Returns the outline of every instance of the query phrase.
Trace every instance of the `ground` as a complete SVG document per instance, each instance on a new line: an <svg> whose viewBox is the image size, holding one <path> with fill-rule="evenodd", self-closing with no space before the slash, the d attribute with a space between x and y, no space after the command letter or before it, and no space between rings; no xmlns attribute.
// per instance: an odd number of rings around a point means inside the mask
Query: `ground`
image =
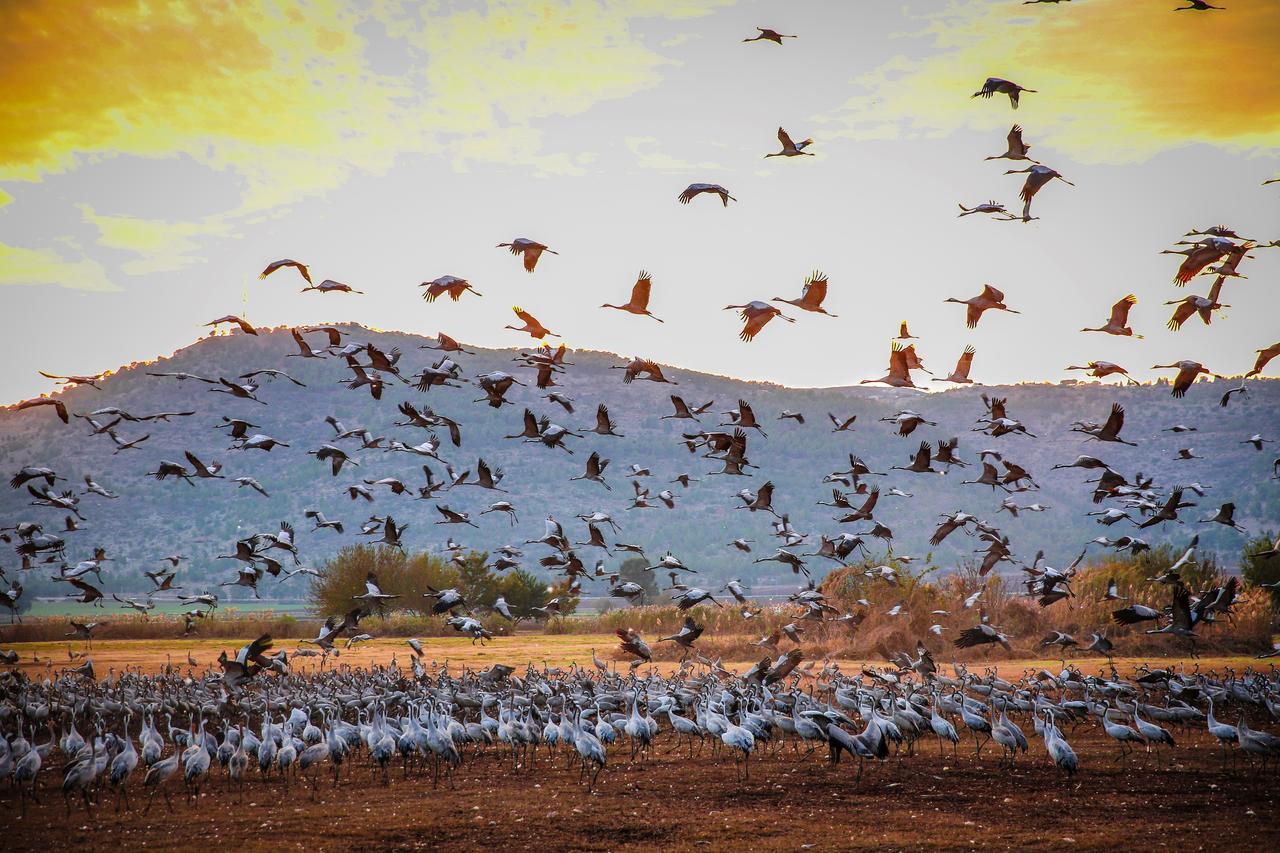
<svg viewBox="0 0 1280 853"><path fill-rule="evenodd" d="M1224 763L1202 729L1174 732L1180 746L1161 761L1142 752L1117 762L1118 749L1090 725L1065 732L1080 756L1081 773L1071 782L1054 772L1037 737L1010 768L989 745L978 758L967 735L955 755L927 739L919 744L919 754L866 771L859 783L855 761L828 768L824 753L794 754L790 745L754 755L748 781L738 781L732 760L707 752L694 758L661 737L654 757L631 764L627 746L614 748L592 794L563 761L540 752L531 766L513 771L510 754L493 751L465 762L452 789L395 767L386 786L363 764L344 768L344 781L335 789L323 783L313 804L304 785L252 779L241 802L217 777L195 806L186 805L177 786L172 815L159 798L148 815L135 779L133 812L115 812L113 796L106 793L91 818L75 803L68 819L55 772L45 771L42 801L20 818L15 791L0 790L0 808L6 816L5 850L127 847L189 850L195 840L232 849L370 849L419 846L445 850L498 846L521 849L799 849L1001 847L1023 849L1106 849L1163 846L1274 849L1280 847L1275 770ZM428 653L455 666L506 663L590 664L593 645L602 658L612 645L606 636L522 636L517 642L472 648L467 640L429 640ZM92 653L101 677L111 665L163 666L166 650L183 666L188 648L203 667L231 641L167 642L97 642ZM404 664L409 651L402 642L387 640L361 646L341 661L386 663L394 652ZM1006 677L1046 662L1001 663ZM66 660L66 644L49 644L38 653L60 655ZM1117 663L1126 675L1133 662ZM1227 661L1202 661L1205 669Z"/></svg>

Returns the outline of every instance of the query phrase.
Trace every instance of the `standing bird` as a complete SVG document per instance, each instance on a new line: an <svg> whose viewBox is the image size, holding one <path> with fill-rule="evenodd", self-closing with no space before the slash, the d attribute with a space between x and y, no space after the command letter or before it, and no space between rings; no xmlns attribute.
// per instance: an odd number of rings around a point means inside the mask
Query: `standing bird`
<svg viewBox="0 0 1280 853"><path fill-rule="evenodd" d="M778 152L764 155L765 158L781 156L788 157L801 156L799 155L813 156L811 152L803 150L812 144L813 140L808 138L796 144L783 128L779 127L777 133L778 139L782 146L782 150Z"/></svg>
<svg viewBox="0 0 1280 853"><path fill-rule="evenodd" d="M514 255L523 255L523 265L527 272L533 273L539 259L544 251L553 254L558 254L558 252L539 242L526 238L520 237L511 242L497 244L497 247L506 247Z"/></svg>
<svg viewBox="0 0 1280 853"><path fill-rule="evenodd" d="M1007 151L1001 154L985 157L984 160L1004 159L1029 161L1033 163L1039 162L1027 156L1030 146L1024 143L1022 137L1022 127L1015 123L1007 135Z"/></svg>
<svg viewBox="0 0 1280 853"><path fill-rule="evenodd" d="M797 299L785 299L781 297L774 297L771 301L783 302L809 312L820 313L833 317L837 316L827 311L821 306L827 296L828 280L826 275L815 270L805 281L801 296Z"/></svg>
<svg viewBox="0 0 1280 853"><path fill-rule="evenodd" d="M729 201L737 201L725 188L717 184L699 183L692 183L677 197L681 204L687 204L700 194L707 193L718 195L726 208Z"/></svg>
<svg viewBox="0 0 1280 853"><path fill-rule="evenodd" d="M1080 331L1089 332L1102 332L1113 335L1134 337L1141 340L1143 335L1135 335L1134 331L1128 324L1128 315L1131 308L1137 301L1136 295L1128 294L1112 306L1110 317L1105 325L1095 328L1084 328Z"/></svg>
<svg viewBox="0 0 1280 853"><path fill-rule="evenodd" d="M1036 91L1019 85L1011 81L996 77L988 77L979 91L973 93L972 98L990 98L997 94L1004 94L1008 95L1012 108L1016 110L1019 105L1019 97L1022 92L1028 92L1035 93Z"/></svg>
<svg viewBox="0 0 1280 853"><path fill-rule="evenodd" d="M788 38L796 38L799 36L781 34L774 30L770 29L757 27L758 35L754 37L741 40L745 43L765 40L773 42L779 45L783 44L783 39Z"/></svg>
<svg viewBox="0 0 1280 853"><path fill-rule="evenodd" d="M760 301L753 301L740 305L727 305L724 310L739 310L741 319L745 321L745 325L739 336L742 341L749 342L757 335L772 318L776 316L793 324L795 320L782 314L780 309Z"/></svg>
<svg viewBox="0 0 1280 853"><path fill-rule="evenodd" d="M560 335L552 332L541 324L535 317L517 306L512 309L517 316L524 322L524 326L520 327L508 325L503 328L529 333L534 339L543 339L547 337L560 337Z"/></svg>
<svg viewBox="0 0 1280 853"><path fill-rule="evenodd" d="M642 270L633 286L630 299L627 303L622 305L602 304L601 307L625 311L633 314L647 316L661 323L664 321L652 314L648 307L652 283L650 274Z"/></svg>
<svg viewBox="0 0 1280 853"><path fill-rule="evenodd" d="M989 309L1002 310L1011 313L1021 313L1016 310L1008 308L1004 303L1004 293L988 284L987 283L980 294L967 300L962 300L954 298L948 298L943 302L967 305L966 325L970 328L976 328L983 313Z"/></svg>
<svg viewBox="0 0 1280 853"><path fill-rule="evenodd" d="M1024 169L1018 170L1007 170L1005 175L1023 173L1028 174L1019 197L1024 201L1022 220L1030 221L1030 208L1032 200L1041 188L1053 180L1058 179L1071 186L1076 186L1055 170L1041 164L1034 164Z"/></svg>

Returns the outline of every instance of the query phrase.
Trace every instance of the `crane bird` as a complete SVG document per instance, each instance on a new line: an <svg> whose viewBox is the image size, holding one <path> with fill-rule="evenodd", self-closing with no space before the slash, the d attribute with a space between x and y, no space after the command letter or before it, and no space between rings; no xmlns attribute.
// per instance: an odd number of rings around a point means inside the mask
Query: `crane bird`
<svg viewBox="0 0 1280 853"><path fill-rule="evenodd" d="M1277 343L1263 349L1255 350L1258 354L1253 367L1246 375L1246 379L1255 376L1260 375L1263 370L1266 366L1276 355L1280 354L1280 343Z"/></svg>
<svg viewBox="0 0 1280 853"><path fill-rule="evenodd" d="M796 38L799 36L782 34L772 29L756 27L758 35L754 37L743 39L743 43L768 40L782 46L784 38Z"/></svg>
<svg viewBox="0 0 1280 853"><path fill-rule="evenodd" d="M882 383L894 387L917 388L910 375L908 364L905 354L906 350L896 340L891 343L891 351L887 375L878 379L861 380L860 384Z"/></svg>
<svg viewBox="0 0 1280 853"><path fill-rule="evenodd" d="M1022 218L1025 222L1030 220L1030 208L1032 200L1039 190L1054 179L1058 179L1071 186L1075 186L1072 182L1066 179L1058 171L1038 163L1019 170L1006 170L1005 175L1024 173L1028 174L1019 196L1024 202Z"/></svg>
<svg viewBox="0 0 1280 853"><path fill-rule="evenodd" d="M308 266L298 261L291 259L281 259L269 263L266 267L259 275L259 279L263 279L280 269L288 267L295 268L308 284L312 283Z"/></svg>
<svg viewBox="0 0 1280 853"><path fill-rule="evenodd" d="M785 299L781 297L775 297L770 301L775 301L789 304L806 311L824 314L831 317L837 317L821 307L827 295L828 281L827 275L814 270L805 281L801 296L796 299Z"/></svg>
<svg viewBox="0 0 1280 853"><path fill-rule="evenodd" d="M1127 370L1119 365L1105 361L1090 361L1086 366L1068 366L1065 370L1079 370L1088 371L1088 375L1101 379L1111 375L1120 375L1131 384L1135 385L1139 384L1129 376Z"/></svg>
<svg viewBox="0 0 1280 853"><path fill-rule="evenodd" d="M450 275L443 275L433 280L422 282L419 286L425 288L422 298L428 302L433 302L443 294L447 294L452 301L457 302L466 291L470 291L477 296L483 296L465 279ZM442 337L440 346L433 348L447 349ZM456 347L459 352L462 348L456 345L456 341L449 339Z"/></svg>
<svg viewBox="0 0 1280 853"><path fill-rule="evenodd" d="M57 380L59 385L63 386L82 385L87 385L102 390L95 382L102 379L108 374L105 372L94 375L54 375L41 370L39 374L47 378Z"/></svg>
<svg viewBox="0 0 1280 853"><path fill-rule="evenodd" d="M513 310L517 317L525 323L520 327L508 325L503 328L529 333L534 339L543 339L547 337L560 337L560 335L552 332L541 324L535 317L518 306L514 306Z"/></svg>
<svg viewBox="0 0 1280 853"><path fill-rule="evenodd" d="M648 307L651 291L652 281L649 273L642 270L633 286L629 301L622 305L604 304L600 307L625 311L637 315L648 316L660 323L665 322L651 313Z"/></svg>
<svg viewBox="0 0 1280 853"><path fill-rule="evenodd" d="M749 342L776 316L791 323L795 323L794 319L782 314L781 310L764 302L756 300L745 304L737 305L728 305L722 310L739 310L741 319L746 323L739 336L742 341Z"/></svg>
<svg viewBox="0 0 1280 853"><path fill-rule="evenodd" d="M214 327L224 324L237 326L246 334L257 336L258 330L246 321L239 317L234 315L225 315L203 325L210 327Z"/></svg>
<svg viewBox="0 0 1280 853"><path fill-rule="evenodd" d="M765 158L781 156L788 157L801 156L799 155L814 156L811 152L803 150L811 145L813 141L810 137L796 144L783 128L779 127L777 133L779 141L782 146L782 150L778 152L764 155Z"/></svg>
<svg viewBox="0 0 1280 853"><path fill-rule="evenodd" d="M1011 81L996 77L988 77L979 91L973 93L972 98L982 97L988 99L997 94L1006 94L1009 98L1012 108L1016 110L1019 105L1019 100L1021 92L1029 92L1033 93L1037 91L1019 85Z"/></svg>
<svg viewBox="0 0 1280 853"><path fill-rule="evenodd" d="M1168 328L1173 331L1179 330L1186 321L1198 313L1204 325L1210 325L1212 321L1212 315L1215 310L1232 307L1219 302L1219 298L1224 279L1220 276L1212 286L1208 295L1204 297L1193 294L1178 300L1167 301L1165 305L1178 305L1167 324Z"/></svg>
<svg viewBox="0 0 1280 853"><path fill-rule="evenodd" d="M510 242L497 244L497 247L505 247L514 255L523 255L523 265L527 272L533 273L539 259L544 251L553 254L558 254L558 252L539 242L527 238L519 237Z"/></svg>
<svg viewBox="0 0 1280 853"><path fill-rule="evenodd" d="M319 285L310 284L299 292L315 291L323 293L341 292L346 293L361 294L362 296L364 292L356 290L349 285L332 279L325 279Z"/></svg>
<svg viewBox="0 0 1280 853"><path fill-rule="evenodd" d="M1173 381L1172 396L1176 398L1182 398L1201 373L1218 378L1222 378L1198 362L1190 360L1182 360L1171 364L1161 365L1153 365L1153 369L1174 369L1179 370Z"/></svg>
<svg viewBox="0 0 1280 853"><path fill-rule="evenodd" d="M42 397L27 400L19 403L15 406L15 410L21 411L22 410L45 406L53 406L56 414L64 424L69 423L69 418L68 411L63 401L57 398Z"/></svg>
<svg viewBox="0 0 1280 853"><path fill-rule="evenodd" d="M993 309L1006 311L1010 313L1020 313L1019 311L1009 308L1005 305L1003 292L986 283L980 294L967 300L962 300L955 298L948 298L943 302L967 305L966 324L970 329L976 328L982 315L985 311Z"/></svg>
<svg viewBox="0 0 1280 853"><path fill-rule="evenodd" d="M944 378L934 378L930 381L939 382L949 382L959 384L972 384L973 380L968 377L976 350L972 345L966 347L958 360L955 368L951 374Z"/></svg>
<svg viewBox="0 0 1280 853"><path fill-rule="evenodd" d="M737 201L725 188L717 184L699 183L692 183L677 197L681 204L687 204L700 194L707 193L718 195L726 208L730 200Z"/></svg>
<svg viewBox="0 0 1280 853"><path fill-rule="evenodd" d="M1136 335L1133 330L1128 324L1128 315L1131 308L1138 301L1135 295L1128 294L1113 305L1109 319L1105 325L1095 328L1084 328L1080 331L1089 332L1102 332L1113 335L1122 336L1131 336L1141 340L1143 335Z"/></svg>
<svg viewBox="0 0 1280 853"><path fill-rule="evenodd" d="M1182 11L1193 10L1198 11L1225 10L1226 7L1219 7L1210 5L1206 0L1186 0L1188 6L1177 7L1172 11Z"/></svg>
<svg viewBox="0 0 1280 853"><path fill-rule="evenodd" d="M1025 160L1035 164L1039 162L1027 156L1030 146L1024 143L1022 136L1023 128L1015 123L1007 135L1007 151L1001 154L985 157L984 160L1004 159L1017 160Z"/></svg>

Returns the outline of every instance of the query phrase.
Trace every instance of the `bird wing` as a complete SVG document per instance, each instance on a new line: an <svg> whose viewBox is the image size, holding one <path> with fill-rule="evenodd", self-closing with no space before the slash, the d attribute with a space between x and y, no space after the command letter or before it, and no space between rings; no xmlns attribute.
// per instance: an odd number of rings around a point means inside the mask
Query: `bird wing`
<svg viewBox="0 0 1280 853"><path fill-rule="evenodd" d="M1114 304L1111 310L1110 321L1109 325L1125 326L1127 323L1128 312L1137 301L1136 295L1129 294Z"/></svg>
<svg viewBox="0 0 1280 853"><path fill-rule="evenodd" d="M647 272L642 270L636 282L633 286L630 301L631 305L642 310L647 308L650 297L651 285L651 277Z"/></svg>
<svg viewBox="0 0 1280 853"><path fill-rule="evenodd" d="M784 149L794 149L795 146L792 140L785 130L781 127L779 127L777 133L778 138Z"/></svg>

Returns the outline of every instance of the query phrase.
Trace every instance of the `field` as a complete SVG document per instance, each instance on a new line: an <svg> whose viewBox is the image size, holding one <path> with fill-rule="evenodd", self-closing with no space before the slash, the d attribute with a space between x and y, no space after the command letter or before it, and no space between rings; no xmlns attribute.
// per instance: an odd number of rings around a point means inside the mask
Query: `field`
<svg viewBox="0 0 1280 853"><path fill-rule="evenodd" d="M19 819L14 791L0 791L0 805L11 818L6 850L58 847L184 849L195 836L224 847L332 849L398 847L473 849L483 846L566 849L798 849L1006 847L1024 849L1092 848L1214 843L1229 850L1280 845L1274 771L1224 763L1202 728L1175 732L1180 746L1161 760L1141 752L1119 762L1115 745L1088 723L1067 734L1081 758L1081 773L1069 783L1050 765L1038 740L1010 767L990 748L975 758L972 739L964 735L957 753L940 756L931 737L917 743L918 754L869 768L858 782L854 761L829 768L824 753L796 754L790 744L763 750L752 757L749 781L738 781L732 761L707 751L693 759L661 736L654 757L631 764L627 746L615 746L594 793L588 793L561 754L552 760L544 753L513 773L510 754L494 752L465 761L453 787L433 788L429 774L403 776L398 761L385 788L364 762L343 771L355 775L336 788L322 784L313 803L303 785L252 781L241 803L219 778L202 794L199 808L187 807L175 786L173 814L160 801L145 815L138 785L134 810L117 812L108 793L90 820L78 804L67 819L55 772L46 775L43 799ZM481 646L456 638L426 640L428 665L448 661L452 673L501 663L591 667L591 650L610 661L615 638L604 635L528 635ZM127 666L154 672L171 662L185 672L189 653L202 669L240 644L229 640L107 641L96 642L91 653L99 678ZM409 649L401 640L374 640L344 653L329 665L407 663ZM65 642L19 644L22 668L35 678L70 664ZM1059 660L993 661L1006 678L1043 665L1057 672ZM1202 670L1243 669L1255 661L1239 657L1199 660ZM1122 676L1131 674L1137 660L1116 660ZM1080 660L1084 673L1099 672L1101 661ZM845 672L856 672L862 661L840 661ZM315 666L316 658L299 659L296 668ZM1146 661L1171 668L1181 660ZM741 672L748 663L725 664Z"/></svg>

